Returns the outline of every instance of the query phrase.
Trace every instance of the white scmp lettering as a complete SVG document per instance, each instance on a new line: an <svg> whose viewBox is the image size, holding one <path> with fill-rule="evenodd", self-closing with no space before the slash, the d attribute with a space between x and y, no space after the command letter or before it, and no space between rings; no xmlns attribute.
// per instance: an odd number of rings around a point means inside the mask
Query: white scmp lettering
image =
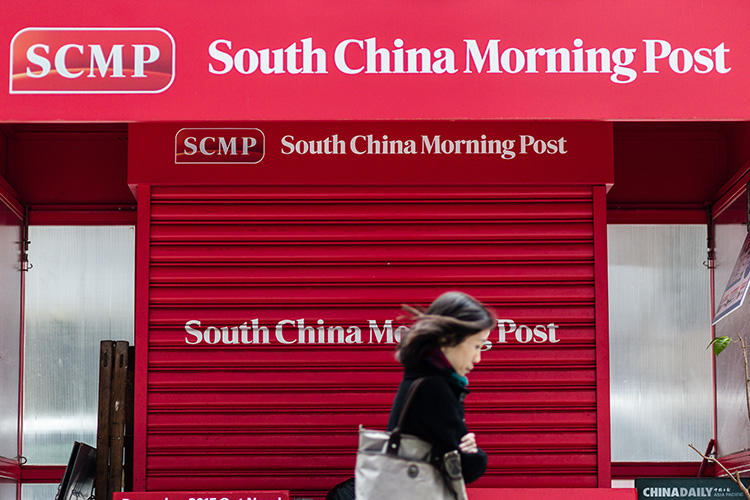
<svg viewBox="0 0 750 500"><path fill-rule="evenodd" d="M467 39L463 40L466 45L466 68L463 73L472 73L471 64L473 63L474 67L478 73L482 72L486 62L489 62L489 68L488 73L501 73L499 62L499 39L494 39L488 40L484 53L481 54L476 40Z"/></svg>
<svg viewBox="0 0 750 500"><path fill-rule="evenodd" d="M206 143L209 141L214 142L216 138L212 137L205 137L200 140L199 145L200 152L204 155L209 156L214 154L215 153L206 149Z"/></svg>
<svg viewBox="0 0 750 500"><path fill-rule="evenodd" d="M196 137L186 137L184 141L184 147L183 153L189 155L193 155L197 153L198 149L196 142L197 141Z"/></svg>
<svg viewBox="0 0 750 500"><path fill-rule="evenodd" d="M637 71L628 66L634 62L636 49L628 48L619 48L612 52L612 62L615 64L610 79L613 83L629 83L635 80L637 76ZM620 78L624 76L624 80Z"/></svg>
<svg viewBox="0 0 750 500"><path fill-rule="evenodd" d="M41 48L45 52L49 54L50 49L48 45L42 44L34 44L27 49L26 56L29 63L34 64L40 67L40 71L38 73L33 71L30 67L27 66L26 71L26 75L31 78L41 78L49 74L51 67L50 61L45 57L36 53L37 48Z"/></svg>
<svg viewBox="0 0 750 500"><path fill-rule="evenodd" d="M560 326L553 323L545 325L536 325L532 327L526 325L518 324L513 320L509 319L499 319L497 322L499 332L498 335L498 343L508 343L507 334L515 333L514 337L517 342L524 344L531 342L536 343L557 343L561 341L557 337L557 330Z"/></svg>
<svg viewBox="0 0 750 500"><path fill-rule="evenodd" d="M258 69L259 63L259 56L255 51L249 48L244 48L236 52L234 59L234 65L237 71L242 74L252 74Z"/></svg>
<svg viewBox="0 0 750 500"><path fill-rule="evenodd" d="M516 330L515 337L518 342L523 343L527 343L531 340L533 336L533 332L531 328L525 325L519 325Z"/></svg>
<svg viewBox="0 0 750 500"><path fill-rule="evenodd" d="M327 73L326 62L326 54L324 50L320 48L313 48L312 42L312 38L306 38L301 40L302 44L302 54L303 58L302 69L302 74L319 73ZM313 70L313 55L315 58L315 70ZM290 74L292 71L290 65Z"/></svg>
<svg viewBox="0 0 750 500"><path fill-rule="evenodd" d="M251 321L253 330L253 343L257 344L257 343L261 342L260 337L262 334L262 344L270 344L269 335L269 331L268 327L262 326L259 325L259 320L256 318Z"/></svg>
<svg viewBox="0 0 750 500"><path fill-rule="evenodd" d="M556 330L559 326L553 323L549 323L547 326L549 333L549 342L552 343L557 343L561 340L556 338Z"/></svg>
<svg viewBox="0 0 750 500"><path fill-rule="evenodd" d="M240 344L239 333L239 328L237 327L223 327L221 328L222 334L222 343L226 345L229 344ZM229 335L231 331L231 339Z"/></svg>
<svg viewBox="0 0 750 500"><path fill-rule="evenodd" d="M219 137L219 149L218 154L226 156L227 155L232 155L232 156L236 155L236 137L231 137L228 143L225 137Z"/></svg>
<svg viewBox="0 0 750 500"><path fill-rule="evenodd" d="M195 337L195 341L190 341L186 336L185 340L187 344L199 344L203 339L203 335L201 331L192 328L192 326L201 327L201 322L197 320L191 320L185 323L185 329L186 333Z"/></svg>
<svg viewBox="0 0 750 500"><path fill-rule="evenodd" d="M407 334L405 333L409 331L409 327L405 326L400 326L396 330L395 329L394 336L396 343L400 343L402 338L402 335Z"/></svg>
<svg viewBox="0 0 750 500"><path fill-rule="evenodd" d="M301 345L320 344L363 344L362 330L358 326L326 325L324 319L317 319L315 327L302 317L296 320L284 319L275 324L275 342L286 345L297 344ZM267 344L271 343L269 327L260 325L258 317L234 326L218 326L208 325L203 328L199 320L188 320L184 325L186 345L194 345L205 343L211 345L236 345ZM506 344L510 341L525 344L558 343L557 332L559 325L554 323L531 325L518 324L512 319L497 319L498 333L497 344ZM366 320L369 331L368 344L390 344L399 343L403 335L410 329L406 326L394 327L392 319L385 319L381 324L376 320ZM295 328L295 332L285 337L284 326ZM509 334L516 334L509 339Z"/></svg>
<svg viewBox="0 0 750 500"><path fill-rule="evenodd" d="M306 343L315 344L316 342L316 331L314 327L310 326L305 326L305 321L302 317L296 321L298 329L298 335L299 343L302 344ZM321 343L325 343L325 338L319 339Z"/></svg>
<svg viewBox="0 0 750 500"><path fill-rule="evenodd" d="M725 44L722 42L713 49L713 53L715 54L716 62L716 72L723 74L728 73L732 69L726 66L725 56L730 50L725 48Z"/></svg>
<svg viewBox="0 0 750 500"><path fill-rule="evenodd" d="M283 331L283 327L285 324L294 326L297 323L293 320L282 320L277 323L275 330L275 334L277 341L283 344L293 344L297 343L297 339L292 340L288 341L284 338Z"/></svg>
<svg viewBox="0 0 750 500"><path fill-rule="evenodd" d="M367 137L363 135L358 135L353 137L350 141L350 150L355 154L361 155L367 153L367 149L359 149L357 145L359 141L366 141Z"/></svg>
<svg viewBox="0 0 750 500"><path fill-rule="evenodd" d="M516 329L516 325L514 321L509 319L506 320L502 319L498 319L497 322L499 328L499 332L498 343L507 343L506 334L513 333Z"/></svg>
<svg viewBox="0 0 750 500"><path fill-rule="evenodd" d="M140 78L145 77L144 68L145 65L157 61L160 55L160 51L159 48L153 45L145 44L134 44L134 72L133 77ZM144 55L148 52L148 56Z"/></svg>
<svg viewBox="0 0 750 500"><path fill-rule="evenodd" d="M361 49L365 48L362 40L348 39L339 43L336 48L334 54L334 60L337 67L340 71L346 74L358 74L364 70L364 65L357 68L352 68L348 66L346 59L346 53L347 47L351 44L356 44Z"/></svg>
<svg viewBox="0 0 750 500"><path fill-rule="evenodd" d="M713 49L706 47L700 47L694 51L683 47L672 48L671 44L666 40L652 39L644 39L646 64L645 73L658 73L657 64L660 60L666 60L670 69L677 74L684 74L692 71L699 74L705 74L714 70L723 75L732 69L727 67L725 57L729 50L725 48L724 42L720 43Z"/></svg>
<svg viewBox="0 0 750 500"><path fill-rule="evenodd" d="M437 74L448 73L453 74L458 72L455 63L455 54L450 48L441 48L436 50L434 54L436 59L433 63L432 68L433 72Z"/></svg>
<svg viewBox="0 0 750 500"><path fill-rule="evenodd" d="M566 140L563 136L558 139L543 140L545 139L537 139L533 136L529 135L522 135L519 137L520 141L520 154L527 154L529 147L537 154L567 154L567 151L565 147Z"/></svg>
<svg viewBox="0 0 750 500"><path fill-rule="evenodd" d="M533 339L534 343L545 343L548 339L547 333L545 327L540 325L534 327L533 332Z"/></svg>
<svg viewBox="0 0 750 500"><path fill-rule="evenodd" d="M395 342L394 334L392 326L392 320L386 320L384 323L382 332L375 320L368 320L370 336L369 337L369 343L373 343L373 334L375 338L375 342L382 343L384 336L387 343L391 344Z"/></svg>
<svg viewBox="0 0 750 500"><path fill-rule="evenodd" d="M247 322L243 322L239 327L240 335L240 342L245 345L253 343L252 342L248 337L249 328Z"/></svg>
<svg viewBox="0 0 750 500"><path fill-rule="evenodd" d="M307 74L316 73L323 74L327 73L326 64L326 54L324 49L313 47L312 37L300 40L302 48L300 49L295 41L285 48L264 48L255 50L247 47L238 49L232 56L232 42L225 39L217 39L210 43L208 50L209 56L217 62L221 63L223 67L216 66L209 61L209 72L213 74L226 74L234 69L241 74L251 74L259 69L264 74Z"/></svg>
<svg viewBox="0 0 750 500"><path fill-rule="evenodd" d="M643 73L659 73L656 69L656 60L667 57L671 48L671 44L663 40L649 40L645 39L643 40L646 50L646 68ZM657 43L659 46L659 52L657 56L656 49Z"/></svg>
<svg viewBox="0 0 750 500"><path fill-rule="evenodd" d="M212 345L218 344L222 338L222 333L220 329L213 326L209 326L204 330L203 337L205 342Z"/></svg>
<svg viewBox="0 0 750 500"><path fill-rule="evenodd" d="M294 136L288 135L282 137L281 142L282 146L281 153L287 155L294 153L294 144L291 142L294 141Z"/></svg>
<svg viewBox="0 0 750 500"><path fill-rule="evenodd" d="M90 67L89 78L95 78L94 65L98 68L100 77L105 77L111 63L113 71L111 77L118 78L124 78L123 69L123 57L122 50L125 45L119 44L114 44L111 49L107 58L105 59L101 45L96 44L88 46L91 50Z"/></svg>
<svg viewBox="0 0 750 500"><path fill-rule="evenodd" d="M233 59L231 55L219 49L219 44L225 44L230 51L232 47L232 42L224 39L220 39L212 42L209 46L208 52L210 57L224 64L224 68L220 69L215 68L213 64L209 61L209 72L213 74L225 74L231 71L233 67Z"/></svg>
<svg viewBox="0 0 750 500"><path fill-rule="evenodd" d="M361 335L361 329L356 326L349 326L346 330L348 334L345 339L345 343L350 344L361 344L363 343Z"/></svg>
<svg viewBox="0 0 750 500"><path fill-rule="evenodd" d="M257 140L255 137L251 137L243 136L242 139L242 154L246 156L249 152L249 150L257 145Z"/></svg>
<svg viewBox="0 0 750 500"><path fill-rule="evenodd" d="M55 67L59 75L71 79L81 76L84 72L83 70L73 73L68 70L65 59L68 51L72 48L77 49L83 56L84 52L84 48L82 45L74 44L65 44L57 52L55 56Z"/></svg>

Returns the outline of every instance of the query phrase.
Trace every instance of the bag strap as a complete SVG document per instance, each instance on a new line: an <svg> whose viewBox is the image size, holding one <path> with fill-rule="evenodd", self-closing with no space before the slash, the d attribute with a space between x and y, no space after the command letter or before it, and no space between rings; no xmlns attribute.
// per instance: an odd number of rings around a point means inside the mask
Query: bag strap
<svg viewBox="0 0 750 500"><path fill-rule="evenodd" d="M396 426L390 434L389 441L387 446L386 453L391 455L395 455L399 452L401 437L401 428L404 422L406 415L411 404L419 387L425 379L424 377L420 377L411 384L409 389Z"/></svg>

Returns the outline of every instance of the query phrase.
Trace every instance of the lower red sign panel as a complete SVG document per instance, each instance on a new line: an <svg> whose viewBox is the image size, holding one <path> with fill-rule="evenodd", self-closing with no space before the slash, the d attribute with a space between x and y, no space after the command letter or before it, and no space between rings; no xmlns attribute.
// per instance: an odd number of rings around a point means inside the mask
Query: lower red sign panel
<svg viewBox="0 0 750 500"><path fill-rule="evenodd" d="M289 490L260 491L256 490L254 491L238 491L216 492L130 492L114 493L113 500L289 500Z"/></svg>

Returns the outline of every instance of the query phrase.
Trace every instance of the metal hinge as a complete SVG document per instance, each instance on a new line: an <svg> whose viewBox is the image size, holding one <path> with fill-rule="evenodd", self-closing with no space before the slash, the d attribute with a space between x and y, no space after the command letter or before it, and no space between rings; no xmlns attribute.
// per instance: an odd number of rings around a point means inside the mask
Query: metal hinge
<svg viewBox="0 0 750 500"><path fill-rule="evenodd" d="M711 206L706 206L707 216L707 260L702 263L707 269L715 269L715 228L712 216Z"/></svg>
<svg viewBox="0 0 750 500"><path fill-rule="evenodd" d="M28 271L33 268L33 264L29 261L28 252L30 243L31 243L28 237L29 231L28 225L29 217L29 210L27 206L25 210L23 223L22 228L21 250L20 255L21 267L21 271Z"/></svg>

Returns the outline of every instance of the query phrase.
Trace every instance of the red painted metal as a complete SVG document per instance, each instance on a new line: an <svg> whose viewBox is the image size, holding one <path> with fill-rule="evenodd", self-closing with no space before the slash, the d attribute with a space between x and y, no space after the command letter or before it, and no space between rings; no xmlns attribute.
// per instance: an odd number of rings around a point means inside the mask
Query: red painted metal
<svg viewBox="0 0 750 500"><path fill-rule="evenodd" d="M151 248L150 243L150 220L151 196L150 185L140 185L137 191L138 206L136 232L135 306L134 316L135 326L135 371L133 469L133 488L137 491L142 491L146 489L145 471L146 467L146 453L148 385L149 327L149 306L148 302L150 271L149 265Z"/></svg>
<svg viewBox="0 0 750 500"><path fill-rule="evenodd" d="M696 477L698 471L701 466L701 462L612 462L612 479L633 479L641 477ZM704 476L709 476L713 475L714 468L713 464L709 464L704 471Z"/></svg>
<svg viewBox="0 0 750 500"><path fill-rule="evenodd" d="M18 194L12 186L6 181L4 177L0 176L0 203L13 212L19 220L23 220L24 216L24 209L20 201Z"/></svg>
<svg viewBox="0 0 750 500"><path fill-rule="evenodd" d="M614 208L610 207L607 211L607 224L706 224L707 220L706 209L698 207L693 207L681 209L672 207L663 209L653 208Z"/></svg>
<svg viewBox="0 0 750 500"><path fill-rule="evenodd" d="M25 465L21 467L21 483L60 483L64 475L66 467L64 466L35 466Z"/></svg>
<svg viewBox="0 0 750 500"><path fill-rule="evenodd" d="M17 425L18 433L17 447L19 455L19 461L23 455L23 399L24 389L25 329L25 283L26 273L22 271L20 279L20 297L21 297L19 310L20 318L19 347L19 375L18 398L18 421ZM18 481L16 495L17 500L21 500L22 487L21 486L21 481Z"/></svg>
<svg viewBox="0 0 750 500"><path fill-rule="evenodd" d="M114 492L113 500L193 500L199 499L204 500L290 500L289 491L283 490L270 491L268 490L260 491L256 490L254 491L184 491L140 492Z"/></svg>
<svg viewBox="0 0 750 500"><path fill-rule="evenodd" d="M63 126L47 124L13 124L8 140L8 181L15 189L26 207L44 209L49 206L62 205L90 206L105 210L117 206L133 206L135 201L126 184L127 166L127 127L122 124L67 124Z"/></svg>
<svg viewBox="0 0 750 500"><path fill-rule="evenodd" d="M0 397L3 407L3 418L6 422L3 439L3 451L9 451L8 456L0 456L0 481L18 482L20 477L18 456L21 452L21 417L22 413L21 384L23 369L23 273L19 272L20 266L20 252L22 245L23 208L14 190L0 176L0 229L2 229L2 242L0 280L3 284L3 292L0 296L0 310L4 323L4 335L8 335L3 343L4 357L4 375L8 375L0 387ZM15 427L6 424L15 420Z"/></svg>
<svg viewBox="0 0 750 500"><path fill-rule="evenodd" d="M463 196L471 196L474 187L491 184L514 185L579 185L610 184L614 183L612 136L612 124L602 122L442 121L398 122L323 122L137 123L128 125L128 183L158 185L288 185L291 193L305 195L305 185L346 185L352 187L336 197L367 196L367 185L389 186L396 190L409 186L464 186ZM211 128L216 136L230 142L231 137L222 135L226 129L249 129L253 138L259 129L265 138L264 157L259 163L251 165L220 163L222 156L216 155L217 162L208 164L177 164L176 159L192 149L178 140L182 128ZM564 139L564 154L535 153L531 147L522 148L522 140L529 141L528 137L558 141ZM310 148L326 148L305 143L296 150L309 153L291 153L289 145L298 141L326 141L340 143L336 153L309 154ZM482 152L489 151L488 140L513 141L513 146L494 148L514 153L503 160L502 154ZM467 146L461 146L461 154L447 153L449 146L459 140L476 141L475 153L466 153ZM355 150L364 151L370 135L373 142L372 153L357 154ZM402 148L383 144L383 137L404 143ZM433 146L437 136L445 146L438 154ZM409 153L406 145L409 140L414 141L414 153ZM402 154L383 154L384 151L402 151ZM232 199L231 190L224 195Z"/></svg>
<svg viewBox="0 0 750 500"><path fill-rule="evenodd" d="M109 208L98 206L87 206L66 205L62 206L54 206L36 207L29 211L29 224L35 225L135 225L137 218L135 205L127 206L118 206Z"/></svg>
<svg viewBox="0 0 750 500"><path fill-rule="evenodd" d="M38 80L26 77L26 67L42 68L26 60L28 45L43 36L54 50L60 47L62 28L153 27L165 29L175 43L161 37L159 60L149 62L144 78L98 78L87 62L94 60L89 47L96 44L81 41L86 72L66 83L79 90L120 88L115 94L0 94L3 121L49 121L241 120L249 116L265 120L347 120L353 117L377 120L462 119L745 120L750 116L750 100L745 91L750 75L744 61L750 59L744 20L750 18L750 7L742 0L715 2L692 0L676 16L674 3L666 0L562 3L477 0L468 11L460 2L433 6L427 16L422 5L392 2L357 5L341 0L302 3L286 0L265 4L237 2L207 6L194 0L152 3L127 11L100 9L87 13L87 1L71 0L66 10L49 0L35 3L15 2L8 6L0 36L7 44L0 53L0 80L45 86L46 79L61 80L55 71ZM357 39L342 55L355 69L365 62L364 40L371 39L394 59L401 42L404 60L409 49L427 49L431 63L441 64L437 49L449 49L454 54L456 68L444 73L432 72L434 65L401 74L383 73L379 67L349 75L335 59L340 43ZM306 38L326 62L309 61L308 73L300 74L301 57L281 62L278 72L244 74L232 68L238 50L300 50ZM579 62L547 68L547 57L540 56L535 68L491 66L488 60L480 71L467 59L467 40L475 40L482 54L490 40L500 40L495 62L507 48L508 61L523 62L528 51L541 48L563 50L572 60L579 44ZM600 63L589 65L582 50L607 50L606 65L631 74L617 75ZM172 84L164 92L152 94L121 93L125 81L158 92L166 81ZM211 45L226 39L225 62L209 55ZM133 67L132 38L125 36L124 68ZM101 50L108 54L118 34L104 31ZM57 27L35 38L28 36L30 27ZM653 59L667 44L675 57ZM682 65L687 59L709 58L707 64ZM650 57L648 39L660 41ZM630 55L633 61L617 65L617 58ZM227 107L226 96L239 96ZM167 63L174 49L174 69ZM150 78L159 83L149 87Z"/></svg>
<svg viewBox="0 0 750 500"><path fill-rule="evenodd" d="M681 208L692 205L699 207L711 200L714 193L732 174L737 165L729 165L727 161L727 136L729 125L721 123L674 123L652 122L648 123L613 123L616 182L608 195L609 206L625 207L651 204L661 208Z"/></svg>
<svg viewBox="0 0 750 500"><path fill-rule="evenodd" d="M550 499L561 500L637 500L637 490L630 488L600 488L594 489L572 488L519 488L515 489L477 488L469 488L467 492L472 500L496 500L502 498L517 500L546 500Z"/></svg>
<svg viewBox="0 0 750 500"><path fill-rule="evenodd" d="M608 288L607 279L608 273L607 258L606 191L604 186L593 186L593 229L595 302L596 356L596 385L597 419L598 487L603 488L611 486L611 442L610 438L609 361L608 298Z"/></svg>
<svg viewBox="0 0 750 500"><path fill-rule="evenodd" d="M725 456L720 457L722 463L733 475L738 473L742 476L745 477L750 470L750 450L746 450L741 452ZM726 476L726 474L718 467L715 469L718 476Z"/></svg>
<svg viewBox="0 0 750 500"><path fill-rule="evenodd" d="M264 186L151 187L150 192L139 185L137 333L139 390L137 409L136 489L291 488L294 494L322 492L353 473L357 424L383 428L400 373L391 344L373 342L368 322L398 318L401 303L424 305L445 289L462 289L476 296L519 325L559 325L558 344L519 343L511 332L503 345L498 330L493 333L495 345L472 376L466 419L491 457L489 470L478 486L594 487L609 482L609 434L607 389L609 367L598 343L606 340L606 308L597 304L606 285L595 268L606 234L604 186L592 187L380 187L322 186L305 188ZM362 329L363 344L317 343L282 345L274 327L282 320L305 319L305 326L356 326ZM269 327L268 344L226 345L189 345L185 325L189 320L201 321L202 329L253 323ZM285 341L298 340L298 328L280 331Z"/></svg>
<svg viewBox="0 0 750 500"><path fill-rule="evenodd" d="M20 481L21 475L21 469L19 465L17 460L13 460L9 458L0 457L0 482L4 481L15 482Z"/></svg>
<svg viewBox="0 0 750 500"><path fill-rule="evenodd" d="M715 226L711 226L711 231L714 236L710 242L707 241L708 252L707 257L713 256L713 258L705 260L709 270L710 311L712 319L716 308L715 260ZM711 366L712 371L713 405L712 411L713 419L712 429L713 435L710 441L715 449L718 438L718 414L717 369L716 356L711 356L712 361ZM715 325L711 325L707 345L716 335ZM713 213L713 208L709 211L711 219L709 223L713 225L715 222L715 217ZM711 466L715 465L712 462Z"/></svg>
<svg viewBox="0 0 750 500"><path fill-rule="evenodd" d="M715 219L731 206L738 197L743 195L746 189L747 184L750 180L750 161L748 161L718 190L713 200L712 213L713 218Z"/></svg>

